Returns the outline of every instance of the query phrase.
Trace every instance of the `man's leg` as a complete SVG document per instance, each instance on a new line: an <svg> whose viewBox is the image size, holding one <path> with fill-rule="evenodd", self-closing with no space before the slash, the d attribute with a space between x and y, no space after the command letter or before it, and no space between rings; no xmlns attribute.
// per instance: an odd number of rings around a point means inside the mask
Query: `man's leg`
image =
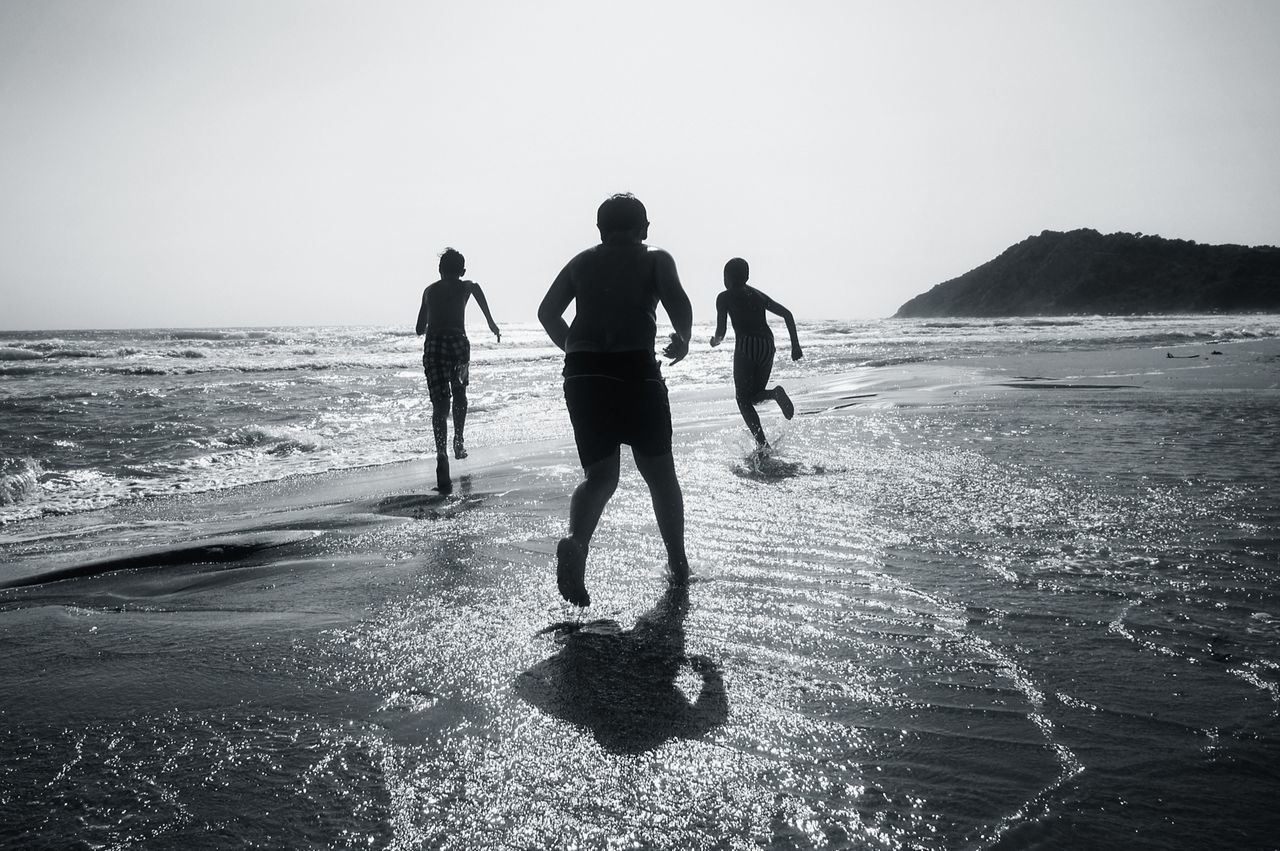
<svg viewBox="0 0 1280 851"><path fill-rule="evenodd" d="M571 497L569 524L569 536L560 540L557 549L557 580L559 589L565 600L580 606L590 605L590 598L585 586L585 566L590 540L597 526L605 506L617 488L620 462L619 450L615 449L610 455L585 467L584 478Z"/></svg>
<svg viewBox="0 0 1280 851"><path fill-rule="evenodd" d="M637 453L633 456L637 467L649 488L656 520L668 554L668 563L673 579L678 582L687 582L689 571L684 542L684 508L682 492L676 473L672 454L668 452L658 456L648 456Z"/></svg>
<svg viewBox="0 0 1280 851"><path fill-rule="evenodd" d="M459 459L465 459L468 454L464 445L464 428L468 405L465 385L455 382L452 386L452 412L454 427L454 435L453 442L454 456Z"/></svg>

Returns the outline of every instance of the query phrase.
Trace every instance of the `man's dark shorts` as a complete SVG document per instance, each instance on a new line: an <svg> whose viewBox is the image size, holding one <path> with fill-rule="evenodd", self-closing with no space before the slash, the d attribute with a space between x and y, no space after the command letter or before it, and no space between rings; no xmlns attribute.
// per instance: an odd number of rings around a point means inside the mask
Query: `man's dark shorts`
<svg viewBox="0 0 1280 851"><path fill-rule="evenodd" d="M470 347L468 338L462 332L435 332L427 334L424 343L423 365L430 397L433 403L449 403L453 384L464 388L469 383L469 365Z"/></svg>
<svg viewBox="0 0 1280 851"><path fill-rule="evenodd" d="M580 461L584 468L610 456L623 444L629 444L637 455L651 457L671 453L672 424L667 390L656 361L651 352L633 351L611 353L577 352L566 354L564 372L564 393L577 444Z"/></svg>

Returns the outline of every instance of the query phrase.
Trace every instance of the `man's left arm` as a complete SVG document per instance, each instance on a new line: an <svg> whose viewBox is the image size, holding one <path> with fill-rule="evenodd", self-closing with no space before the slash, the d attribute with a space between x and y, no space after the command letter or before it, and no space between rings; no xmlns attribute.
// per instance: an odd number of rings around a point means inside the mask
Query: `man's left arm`
<svg viewBox="0 0 1280 851"><path fill-rule="evenodd" d="M673 258L665 251L655 249L656 277L659 299L675 330L670 342L663 352L664 356L672 358L671 364L677 363L687 355L692 332L693 314L691 302L681 284Z"/></svg>

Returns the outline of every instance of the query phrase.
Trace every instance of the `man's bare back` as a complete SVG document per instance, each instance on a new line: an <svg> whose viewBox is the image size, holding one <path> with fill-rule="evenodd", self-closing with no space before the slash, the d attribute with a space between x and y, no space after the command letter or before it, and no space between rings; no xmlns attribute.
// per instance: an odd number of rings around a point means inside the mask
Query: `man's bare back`
<svg viewBox="0 0 1280 851"><path fill-rule="evenodd" d="M656 308L659 302L676 318L691 313L672 258L666 251L639 243L607 243L595 246L576 255L557 276L548 293L540 317L549 320L547 329L553 341L567 352L596 352L653 351L656 333ZM568 326L559 316L569 303L576 300L573 324Z"/></svg>

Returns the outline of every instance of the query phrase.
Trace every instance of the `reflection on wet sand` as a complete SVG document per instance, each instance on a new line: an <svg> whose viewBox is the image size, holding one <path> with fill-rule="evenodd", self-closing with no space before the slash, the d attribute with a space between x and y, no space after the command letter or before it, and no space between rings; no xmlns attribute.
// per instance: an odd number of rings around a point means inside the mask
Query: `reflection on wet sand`
<svg viewBox="0 0 1280 851"><path fill-rule="evenodd" d="M719 667L706 656L686 656L684 625L689 606L687 586L671 586L655 607L637 620L633 629L624 632L614 621L554 624L542 632L555 632L560 651L521 674L515 682L516 693L525 701L551 715L589 730L602 747L617 753L639 754L654 749L673 738L698 739L725 722L728 714L727 696ZM701 683L696 699L691 700L676 682L686 665Z"/></svg>

